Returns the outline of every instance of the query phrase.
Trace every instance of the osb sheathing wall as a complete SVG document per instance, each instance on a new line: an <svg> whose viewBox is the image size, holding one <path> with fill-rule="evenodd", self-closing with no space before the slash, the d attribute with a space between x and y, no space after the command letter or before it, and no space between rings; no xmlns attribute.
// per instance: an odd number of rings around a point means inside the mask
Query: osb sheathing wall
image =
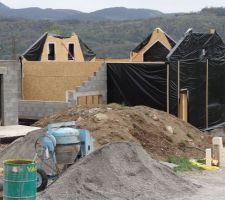
<svg viewBox="0 0 225 200"><path fill-rule="evenodd" d="M172 47L167 38L165 34L160 28L157 28L153 31L152 36L149 41L147 45L142 49L138 52L132 52L131 55L131 61L136 62L143 62L144 53L150 48L158 41L162 43L167 49L171 49Z"/></svg>
<svg viewBox="0 0 225 200"><path fill-rule="evenodd" d="M101 66L103 62L84 62L80 63L74 62L24 62L23 65L22 91L24 100L32 100L55 101L65 101L65 91L74 89L77 86L79 86L97 71Z"/></svg>
<svg viewBox="0 0 225 200"><path fill-rule="evenodd" d="M128 58L96 58L96 61L105 62L122 63L120 62L128 62L131 60Z"/></svg>
<svg viewBox="0 0 225 200"><path fill-rule="evenodd" d="M69 43L74 43L74 53L75 61L78 62L84 62L84 59L82 51L80 45L79 40L76 34L74 34L69 38L64 38L62 39L51 36L48 36L45 43L42 54L41 61L48 61L48 57L49 49L48 44L50 43L54 43L55 45L55 61L50 61L53 62L64 62L62 61L75 62L72 60L73 61L68 61L68 47Z"/></svg>

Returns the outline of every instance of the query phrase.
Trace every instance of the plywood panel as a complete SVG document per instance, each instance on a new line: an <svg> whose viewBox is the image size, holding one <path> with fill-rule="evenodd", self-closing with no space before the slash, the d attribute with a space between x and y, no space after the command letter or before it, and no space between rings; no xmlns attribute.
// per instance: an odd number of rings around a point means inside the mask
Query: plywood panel
<svg viewBox="0 0 225 200"><path fill-rule="evenodd" d="M101 104L102 104L103 100L102 102L102 96L100 94L98 97L98 103Z"/></svg>
<svg viewBox="0 0 225 200"><path fill-rule="evenodd" d="M48 36L45 43L42 54L41 59L42 57L42 61L48 61L48 44L50 43L54 43L55 45L55 61L51 61L49 62L53 62L58 61L56 62L62 61L75 62L73 61L68 61L68 44L70 43L74 43L74 47L75 61L78 62L83 62L84 60L83 54L80 45L79 40L76 34L73 34L71 37L62 39L51 36Z"/></svg>
<svg viewBox="0 0 225 200"><path fill-rule="evenodd" d="M93 103L94 105L98 105L99 103L99 98L96 94L94 97L93 95Z"/></svg>
<svg viewBox="0 0 225 200"><path fill-rule="evenodd" d="M23 67L23 87L22 91L24 100L33 100L56 101L65 101L65 92L68 90L72 90L76 87L79 86L97 71L101 67L102 63L100 62L89 62L85 63L65 62L24 62Z"/></svg>
<svg viewBox="0 0 225 200"><path fill-rule="evenodd" d="M92 96L81 96L77 98L77 105L98 105L102 103L102 96L100 95L96 95Z"/></svg>
<svg viewBox="0 0 225 200"><path fill-rule="evenodd" d="M87 105L93 105L92 97L94 96L88 96L86 97L87 99Z"/></svg>
<svg viewBox="0 0 225 200"><path fill-rule="evenodd" d="M78 97L78 99L77 104L80 105L87 105L87 97L85 96L80 96L82 97Z"/></svg>

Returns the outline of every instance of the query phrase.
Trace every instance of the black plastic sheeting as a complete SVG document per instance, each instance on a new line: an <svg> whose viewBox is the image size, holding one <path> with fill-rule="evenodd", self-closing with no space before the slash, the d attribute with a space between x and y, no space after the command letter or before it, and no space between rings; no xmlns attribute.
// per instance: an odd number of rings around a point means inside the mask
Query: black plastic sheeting
<svg viewBox="0 0 225 200"><path fill-rule="evenodd" d="M146 64L124 63L107 63L107 79L108 99L108 103L116 103L125 105L130 106L143 105L151 107L157 109L161 110L166 111L167 107L166 103L167 101L167 69L165 64Z"/></svg>
<svg viewBox="0 0 225 200"><path fill-rule="evenodd" d="M152 34L150 34L147 38L142 41L137 47L134 47L136 48L132 50L132 52L136 52L137 53L147 45L152 36Z"/></svg>
<svg viewBox="0 0 225 200"><path fill-rule="evenodd" d="M96 55L83 41L79 38L80 45L83 53L84 59L85 61L89 61L93 59Z"/></svg>
<svg viewBox="0 0 225 200"><path fill-rule="evenodd" d="M208 127L225 122L225 46L221 38L217 33L211 34L193 33L190 30L186 35L176 46L171 52L168 57L170 65L170 113L176 115L178 114L178 66L180 66L180 89L189 89L189 108L188 112L189 116L188 121L195 126L202 129L207 128L207 108L208 110ZM208 63L208 106L206 101L207 81L207 61Z"/></svg>
<svg viewBox="0 0 225 200"><path fill-rule="evenodd" d="M220 124L225 124L225 46L221 38L217 33L211 34L194 33L190 30L185 36L171 51L167 57L169 66L169 107L170 113L176 116L178 115L178 98L179 96L178 85L180 90L185 89L189 90L188 120L191 124L199 128L203 129ZM113 102L130 106L141 105L145 105L157 109L167 111L167 69L166 64L122 63L107 63L108 89L108 103L113 103ZM208 70L208 80L207 77L207 68Z"/></svg>
<svg viewBox="0 0 225 200"><path fill-rule="evenodd" d="M49 33L46 33L43 35L30 47L29 48L22 56L28 60L29 61L40 61L41 59L41 57L43 50L48 34Z"/></svg>
<svg viewBox="0 0 225 200"><path fill-rule="evenodd" d="M165 62L166 60L167 55L168 55L170 50L167 49L164 45L159 42L156 42L150 49L145 52L144 57L144 61L147 62L145 61L158 62Z"/></svg>
<svg viewBox="0 0 225 200"><path fill-rule="evenodd" d="M209 106L208 104L209 112L209 127L212 126L225 122L225 48L222 48L221 51L223 54L218 60L213 58L210 59L209 62Z"/></svg>
<svg viewBox="0 0 225 200"><path fill-rule="evenodd" d="M188 101L189 101L188 115L188 119L189 123L199 128L203 128L206 127L206 63L201 63L195 62L197 63L189 62L180 62L180 89L188 89L189 93L189 97ZM170 107L170 113L174 115L178 116L178 65L171 64L170 67L170 97L169 101Z"/></svg>

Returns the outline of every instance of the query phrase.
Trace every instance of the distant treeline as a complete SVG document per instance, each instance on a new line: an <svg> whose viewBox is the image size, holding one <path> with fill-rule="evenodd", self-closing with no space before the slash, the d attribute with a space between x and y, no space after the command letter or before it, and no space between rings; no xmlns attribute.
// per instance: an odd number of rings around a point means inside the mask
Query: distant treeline
<svg viewBox="0 0 225 200"><path fill-rule="evenodd" d="M206 8L202 9L202 11L200 12L207 14L213 14L217 16L225 16L225 7L221 7L217 8L212 7L210 8Z"/></svg>
<svg viewBox="0 0 225 200"><path fill-rule="evenodd" d="M92 22L91 21L83 22L73 20L55 21L55 22L46 20L34 21L25 19L7 18L0 18L0 59L11 59L14 47L13 42L15 39L17 56L19 55L24 51L46 31L58 33L59 34L68 35L72 32L76 32L88 46L94 50L98 57L116 57L120 58L124 57L128 57L131 50L153 31L156 27L160 27L170 35L177 41L183 36L187 29L192 28L197 32L207 32L211 29L216 29L225 41L225 8L204 8L201 12L168 16L164 16L157 18L145 20L112 21Z"/></svg>

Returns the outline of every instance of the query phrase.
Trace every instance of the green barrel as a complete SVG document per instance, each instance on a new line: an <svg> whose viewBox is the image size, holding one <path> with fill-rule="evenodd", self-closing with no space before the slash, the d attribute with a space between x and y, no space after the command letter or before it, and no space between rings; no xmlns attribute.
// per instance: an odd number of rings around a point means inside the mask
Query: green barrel
<svg viewBox="0 0 225 200"><path fill-rule="evenodd" d="M4 161L4 173L3 194L3 199L6 200L12 200L16 199L23 200L35 200L36 198L36 178L37 170L36 163L31 160L6 160L8 161Z"/></svg>

